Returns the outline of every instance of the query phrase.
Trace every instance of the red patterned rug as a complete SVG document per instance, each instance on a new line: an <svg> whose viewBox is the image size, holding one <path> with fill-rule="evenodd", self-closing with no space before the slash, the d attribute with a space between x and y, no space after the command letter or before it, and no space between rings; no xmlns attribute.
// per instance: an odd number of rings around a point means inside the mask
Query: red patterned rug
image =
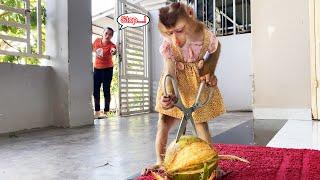
<svg viewBox="0 0 320 180"><path fill-rule="evenodd" d="M230 171L232 172L222 179L229 180L227 179L237 180L235 179L244 180L320 180L320 151L315 150L301 149L294 149L274 148L258 146L230 145L226 144L216 144L215 147L219 150L219 154L223 154L236 155L244 158L250 161L250 164L243 163L235 161L220 160L219 164L220 168L226 171ZM150 177L145 177L147 176L138 178L139 179L153 179Z"/></svg>

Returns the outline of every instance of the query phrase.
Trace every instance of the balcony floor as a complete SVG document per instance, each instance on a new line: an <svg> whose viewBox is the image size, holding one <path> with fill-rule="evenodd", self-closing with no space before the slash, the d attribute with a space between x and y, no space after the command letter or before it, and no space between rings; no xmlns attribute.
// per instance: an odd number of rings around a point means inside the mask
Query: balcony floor
<svg viewBox="0 0 320 180"><path fill-rule="evenodd" d="M4 136L0 137L0 175L1 179L33 179L31 180L43 179L125 179L137 173L144 167L154 163L155 159L155 155L154 144L158 114L157 113L126 117L118 117L107 119L95 120L94 126L89 126L78 128L67 129L55 128L48 128L17 134L17 137L10 137ZM252 113L228 113L220 117L209 123L211 132L215 143L223 143L257 145L267 145L274 135L286 124L287 120L253 120ZM173 140L177 129L171 131L169 139ZM107 163L110 165L102 166Z"/></svg>

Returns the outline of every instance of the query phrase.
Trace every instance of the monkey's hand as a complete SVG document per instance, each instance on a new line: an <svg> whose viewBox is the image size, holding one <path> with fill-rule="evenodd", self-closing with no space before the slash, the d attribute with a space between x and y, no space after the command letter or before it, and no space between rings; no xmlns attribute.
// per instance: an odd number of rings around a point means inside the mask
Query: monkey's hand
<svg viewBox="0 0 320 180"><path fill-rule="evenodd" d="M217 84L217 79L215 75L213 74L207 74L205 75L200 77L201 82L202 81L205 81L207 85L212 86L216 86Z"/></svg>
<svg viewBox="0 0 320 180"><path fill-rule="evenodd" d="M177 97L174 95L168 95L166 96L162 96L161 99L161 104L164 109L169 109L173 107L175 102L177 101Z"/></svg>

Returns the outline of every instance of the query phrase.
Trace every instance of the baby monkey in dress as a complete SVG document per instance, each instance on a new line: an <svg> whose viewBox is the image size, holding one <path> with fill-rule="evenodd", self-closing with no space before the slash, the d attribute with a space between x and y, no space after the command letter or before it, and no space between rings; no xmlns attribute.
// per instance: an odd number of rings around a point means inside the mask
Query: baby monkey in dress
<svg viewBox="0 0 320 180"><path fill-rule="evenodd" d="M173 3L159 10L159 19L158 28L164 40L160 48L160 50L165 62L165 68L161 77L157 94L156 110L159 114L158 126L155 146L156 150L157 162L153 168L161 167L164 159L169 131L173 126L178 124L181 120L182 112L174 106L176 99L174 93L164 95L163 78L166 74L170 74L176 77L179 91L180 97L186 106L193 104L200 82L203 81L214 89L214 95L206 105L193 113L193 118L195 119L197 132L199 137L209 143L211 143L211 138L208 126L208 121L220 115L225 112L222 98L217 87L217 79L214 73L217 64L220 51L220 45L214 34L209 31L204 24L196 19L193 9L181 3ZM206 60L202 59L205 53L208 58Z"/></svg>

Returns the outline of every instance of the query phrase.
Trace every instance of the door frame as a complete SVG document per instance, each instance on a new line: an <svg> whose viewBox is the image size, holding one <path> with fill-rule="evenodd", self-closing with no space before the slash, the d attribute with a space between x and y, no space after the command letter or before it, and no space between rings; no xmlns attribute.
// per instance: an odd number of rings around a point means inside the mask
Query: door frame
<svg viewBox="0 0 320 180"><path fill-rule="evenodd" d="M150 25L146 25L142 30L143 42L143 51L142 55L143 61L143 75L136 75L132 74L133 69L129 69L127 62L128 56L127 58L128 49L127 45L131 43L126 39L132 39L138 40L132 36L131 38L125 31L128 29L124 29L118 32L117 37L117 44L118 50L117 57L119 70L118 75L119 83L118 81L119 89L119 110L118 115L123 116L128 116L136 114L140 114L149 113L151 110L150 72L150 52L150 48L146 48L150 45L149 31ZM117 29L119 30L120 26L117 21L118 16L126 12L126 10L133 12L132 10L137 10L137 12L145 14L150 17L149 12L144 8L140 6L131 3L126 0L116 0L115 3L114 19L118 27ZM137 88L142 89L142 92L137 92L140 93L139 100L136 100L140 102L137 106L133 105L129 105L134 102L129 102L129 98L133 97L128 97L131 92L128 90L133 88ZM129 87L129 85L140 83L141 82L131 82L134 81L142 81L140 85L143 87ZM121 96L122 94L126 94L126 98ZM121 112L124 108L128 112ZM122 80L127 81L123 84ZM122 93L123 88L126 92ZM125 83L126 87L122 87ZM140 110L133 110L137 108ZM140 96L142 96L142 101L140 97ZM129 31L134 31L133 29ZM124 102L121 101L124 100Z"/></svg>
<svg viewBox="0 0 320 180"><path fill-rule="evenodd" d="M320 22L316 22L320 20L320 18L316 16L318 15L319 17L320 13L318 12L320 9L320 2L317 0L309 0L309 8L310 30L310 48L311 70L311 102L312 118L317 120L320 119L319 114L320 116L320 88L320 80L319 82L320 76L320 52L316 52L320 50L320 42L317 42L317 37L320 36ZM319 9L318 11L315 9Z"/></svg>

